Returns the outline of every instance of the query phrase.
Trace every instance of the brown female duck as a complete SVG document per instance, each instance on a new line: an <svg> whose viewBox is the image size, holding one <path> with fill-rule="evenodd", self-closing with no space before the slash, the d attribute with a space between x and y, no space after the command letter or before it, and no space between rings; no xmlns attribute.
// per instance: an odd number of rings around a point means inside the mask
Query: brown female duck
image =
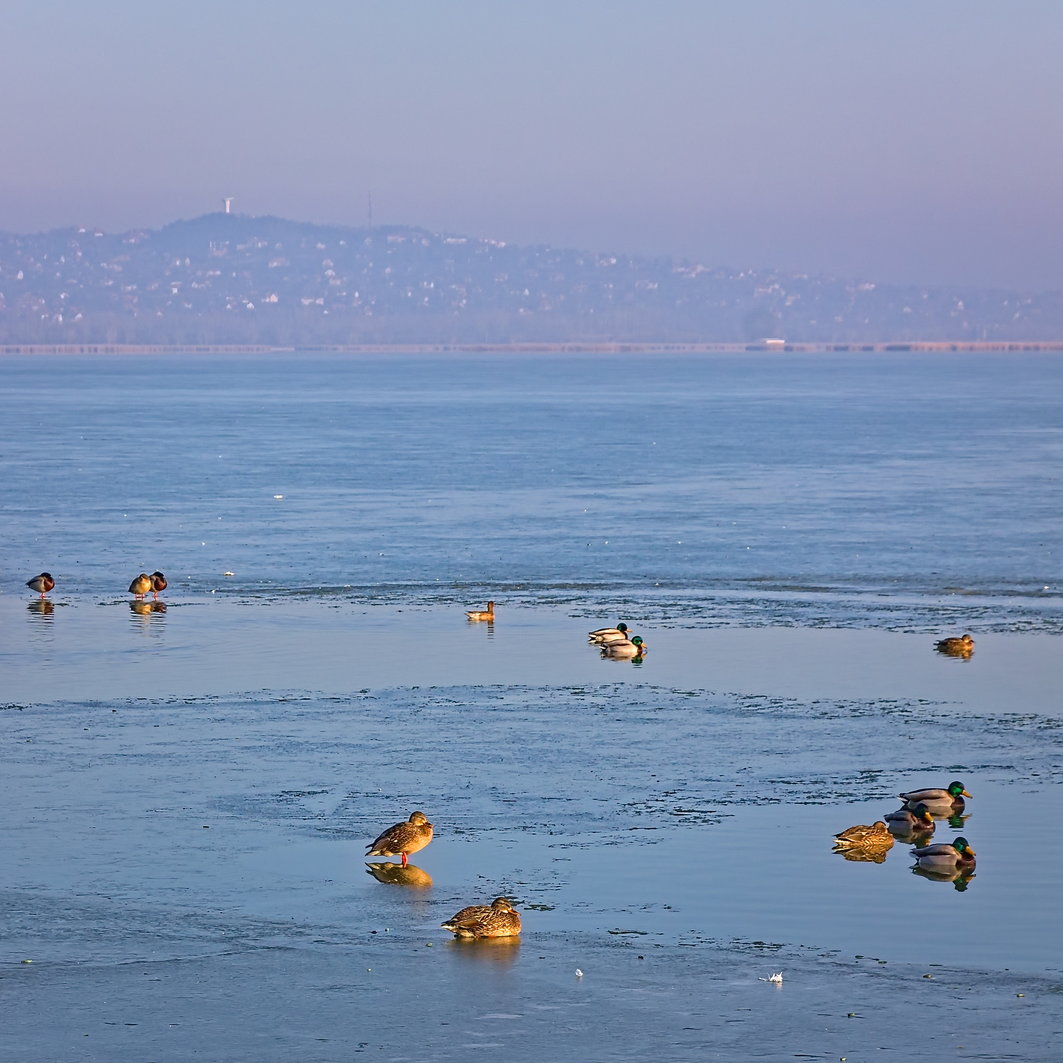
<svg viewBox="0 0 1063 1063"><path fill-rule="evenodd" d="M492 600L487 603L486 609L466 611L467 618L471 621L486 621L493 622L495 618L494 607L495 604Z"/></svg>
<svg viewBox="0 0 1063 1063"><path fill-rule="evenodd" d="M835 835L835 846L838 850L849 848L876 849L888 849L893 845L894 839L885 822L877 821L870 825L855 825Z"/></svg>
<svg viewBox="0 0 1063 1063"><path fill-rule="evenodd" d="M129 587L129 592L133 594L138 599L143 599L146 594L152 590L152 578L147 574L142 572L132 581Z"/></svg>
<svg viewBox="0 0 1063 1063"><path fill-rule="evenodd" d="M420 851L433 840L433 826L422 811L414 811L406 822L396 824L381 833L367 848L367 855L391 856L400 855L403 867L408 865L408 855Z"/></svg>
<svg viewBox="0 0 1063 1063"><path fill-rule="evenodd" d="M440 926L454 934L457 938L473 938L480 939L513 937L519 935L522 929L520 916L506 897L498 897L489 905L473 905L462 909Z"/></svg>

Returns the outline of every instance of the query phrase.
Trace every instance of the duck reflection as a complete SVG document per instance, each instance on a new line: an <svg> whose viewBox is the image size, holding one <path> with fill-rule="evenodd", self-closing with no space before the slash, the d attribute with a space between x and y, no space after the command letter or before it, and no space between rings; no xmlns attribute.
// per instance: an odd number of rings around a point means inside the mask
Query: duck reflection
<svg viewBox="0 0 1063 1063"><path fill-rule="evenodd" d="M936 882L951 882L956 890L962 892L966 891L969 883L975 877L975 872L971 870L958 868L951 871L935 871L916 865L911 870L914 875Z"/></svg>
<svg viewBox="0 0 1063 1063"><path fill-rule="evenodd" d="M872 846L835 846L833 852L852 862L869 862L881 864L885 862L887 853L892 844L892 839L889 845L876 847Z"/></svg>
<svg viewBox="0 0 1063 1063"><path fill-rule="evenodd" d="M149 623L156 615L161 620L167 609L167 604L161 601L134 599L128 602L133 621L140 620Z"/></svg>
<svg viewBox="0 0 1063 1063"><path fill-rule="evenodd" d="M444 947L454 950L452 954L470 962L489 964L496 967L510 967L518 956L521 940L518 936L496 938L479 938L457 937L445 943Z"/></svg>
<svg viewBox="0 0 1063 1063"><path fill-rule="evenodd" d="M29 612L34 619L52 620L54 610L54 604L51 600L42 597L28 602L27 605Z"/></svg>
<svg viewBox="0 0 1063 1063"><path fill-rule="evenodd" d="M427 889L433 885L433 880L429 873L421 868L409 863L404 867L401 863L385 862L374 862L366 864L367 873L383 884L406 886L417 889Z"/></svg>

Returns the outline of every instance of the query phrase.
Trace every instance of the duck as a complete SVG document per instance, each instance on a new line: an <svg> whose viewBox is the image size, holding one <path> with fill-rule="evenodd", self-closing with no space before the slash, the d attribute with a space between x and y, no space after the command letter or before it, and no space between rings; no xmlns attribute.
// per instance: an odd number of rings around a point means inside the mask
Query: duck
<svg viewBox="0 0 1063 1063"><path fill-rule="evenodd" d="M519 935L522 929L520 913L514 910L510 901L505 897L498 897L489 905L474 905L463 908L440 926L452 932L457 938L471 938L480 939L513 937Z"/></svg>
<svg viewBox="0 0 1063 1063"><path fill-rule="evenodd" d="M880 820L870 825L856 825L834 835L836 848L860 848L873 849L888 848L893 845L894 839L885 822Z"/></svg>
<svg viewBox="0 0 1063 1063"><path fill-rule="evenodd" d="M632 638L614 641L601 644L601 653L603 657L630 658L641 657L648 650L643 640L639 635Z"/></svg>
<svg viewBox="0 0 1063 1063"><path fill-rule="evenodd" d="M134 594L135 598L142 599L146 593L152 590L152 582L151 577L147 574L142 572L132 581L129 587L129 592Z"/></svg>
<svg viewBox="0 0 1063 1063"><path fill-rule="evenodd" d="M951 842L910 849L910 854L916 861L916 865L920 870L940 874L949 874L953 872L970 870L975 866L976 854L964 837L958 837Z"/></svg>
<svg viewBox="0 0 1063 1063"><path fill-rule="evenodd" d="M950 637L935 642L935 649L940 653L952 656L968 656L973 653L974 641L971 635L966 633L959 637Z"/></svg>
<svg viewBox="0 0 1063 1063"><path fill-rule="evenodd" d="M927 834L933 832L936 824L933 816L926 805L919 802L913 809L906 806L885 815L884 819L889 830L896 834L904 835Z"/></svg>
<svg viewBox="0 0 1063 1063"><path fill-rule="evenodd" d="M408 865L408 855L423 850L433 839L433 826L422 811L413 811L406 822L396 824L384 831L368 846L366 856L389 856L400 855L403 868Z"/></svg>
<svg viewBox="0 0 1063 1063"><path fill-rule="evenodd" d="M168 585L167 581L164 575L161 571L156 570L150 576L152 586L153 598L157 600L159 591L165 590Z"/></svg>
<svg viewBox="0 0 1063 1063"><path fill-rule="evenodd" d="M964 798L971 798L972 796L959 781L953 781L945 788L928 788L907 792L903 792L898 795L908 808L913 809L920 804L924 804L932 815L950 815L965 808Z"/></svg>
<svg viewBox="0 0 1063 1063"><path fill-rule="evenodd" d="M53 590L56 584L51 574L47 572L43 572L26 582L26 586L39 593L41 597Z"/></svg>
<svg viewBox="0 0 1063 1063"><path fill-rule="evenodd" d="M494 609L495 602L490 600L487 604L486 609L466 611L467 618L471 621L486 621L493 622L495 618Z"/></svg>
<svg viewBox="0 0 1063 1063"><path fill-rule="evenodd" d="M600 628L588 633L588 641L592 643L602 643L624 639L628 638L628 627L625 623L621 622L614 628Z"/></svg>

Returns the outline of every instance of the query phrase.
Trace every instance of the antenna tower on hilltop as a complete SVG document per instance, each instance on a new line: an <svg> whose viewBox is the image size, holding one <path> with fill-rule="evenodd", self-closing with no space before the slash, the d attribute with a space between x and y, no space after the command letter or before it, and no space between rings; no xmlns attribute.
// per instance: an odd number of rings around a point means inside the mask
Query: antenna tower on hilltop
<svg viewBox="0 0 1063 1063"><path fill-rule="evenodd" d="M235 198L234 196L227 196L223 197L224 209L224 214L230 214L232 211L232 204Z"/></svg>

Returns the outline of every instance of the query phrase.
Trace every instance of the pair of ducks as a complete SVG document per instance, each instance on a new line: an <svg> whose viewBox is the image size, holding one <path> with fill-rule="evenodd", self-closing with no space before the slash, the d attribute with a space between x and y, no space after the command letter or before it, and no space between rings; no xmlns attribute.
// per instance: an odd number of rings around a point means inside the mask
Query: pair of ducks
<svg viewBox="0 0 1063 1063"><path fill-rule="evenodd" d="M896 833L909 835L928 834L934 830L934 816L953 816L965 808L964 798L972 796L959 781L954 781L945 788L927 788L898 794L904 803L899 810L887 814L884 821L877 821L871 825L856 825L836 835L835 850L844 853L856 851L883 853L891 847ZM959 837L951 842L913 848L910 852L920 870L943 875L971 869L975 866L976 853L964 837Z"/></svg>
<svg viewBox="0 0 1063 1063"><path fill-rule="evenodd" d="M521 918L507 897L497 897L488 905L471 905L460 910L440 926L454 934L456 938L475 939L486 939L516 937L522 932ZM367 848L367 855L400 856L404 868L408 866L408 856L425 848L433 839L433 826L422 811L414 811L407 821L396 824L381 833Z"/></svg>
<svg viewBox="0 0 1063 1063"><path fill-rule="evenodd" d="M157 570L151 574L141 573L130 583L129 592L134 594L136 599L143 599L148 592L152 592L154 600L158 598L158 593L166 588L168 584L163 573Z"/></svg>
<svg viewBox="0 0 1063 1063"><path fill-rule="evenodd" d="M615 628L600 628L588 633L588 642L599 647L603 657L632 658L640 658L648 651L644 641L640 636L631 637L628 633L628 626L621 621Z"/></svg>

